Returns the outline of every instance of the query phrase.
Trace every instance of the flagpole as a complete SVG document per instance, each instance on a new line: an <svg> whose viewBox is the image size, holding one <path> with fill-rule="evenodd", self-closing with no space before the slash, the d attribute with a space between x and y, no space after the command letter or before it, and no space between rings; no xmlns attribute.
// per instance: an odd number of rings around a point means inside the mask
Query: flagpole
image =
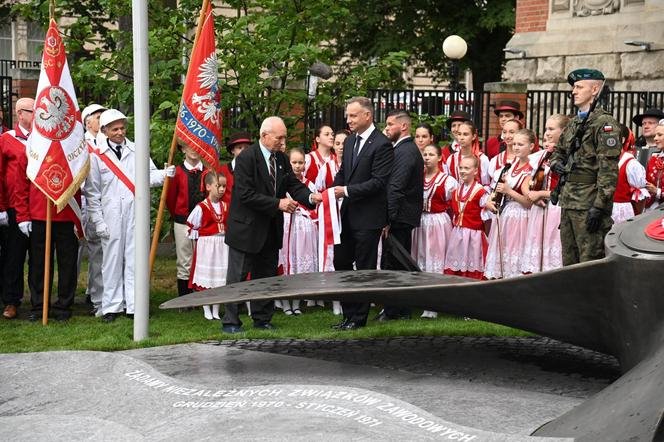
<svg viewBox="0 0 664 442"><path fill-rule="evenodd" d="M49 299L50 290L51 254L52 221L52 204L50 198L45 195L46 203L46 222L45 245L44 275L43 290L43 302L42 323L44 326L48 325Z"/></svg>
<svg viewBox="0 0 664 442"><path fill-rule="evenodd" d="M44 326L48 325L48 317L50 300L49 298L50 292L51 252L52 220L51 200L48 195L44 195L46 202L46 221L45 244L44 274L43 287L43 297L42 320L43 327ZM50 21L55 19L55 0L49 0L49 27L50 25Z"/></svg>
<svg viewBox="0 0 664 442"><path fill-rule="evenodd" d="M149 273L152 273L158 245L160 232L162 226L166 199L170 182L170 177L165 177L155 224L150 251L149 260ZM194 41L192 48L192 53L200 36L205 17L209 4L210 0L203 0L196 31ZM177 146L177 133L174 128L174 131L170 148L167 166L173 165L175 153ZM189 71L192 63L190 63L187 70L187 78L189 75ZM180 108L182 104L182 99L181 97Z"/></svg>

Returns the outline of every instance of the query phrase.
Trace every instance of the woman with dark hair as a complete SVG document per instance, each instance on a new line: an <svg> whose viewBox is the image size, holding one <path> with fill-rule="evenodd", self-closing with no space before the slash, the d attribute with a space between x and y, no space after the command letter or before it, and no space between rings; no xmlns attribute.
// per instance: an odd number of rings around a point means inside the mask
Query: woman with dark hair
<svg viewBox="0 0 664 442"><path fill-rule="evenodd" d="M318 188L319 192L330 186L331 186L336 172L336 157L333 150L334 136L334 131L329 125L322 125L316 131L315 143L315 148L305 156L305 167L304 176L313 183L316 183L320 172L325 174L324 182L325 186Z"/></svg>

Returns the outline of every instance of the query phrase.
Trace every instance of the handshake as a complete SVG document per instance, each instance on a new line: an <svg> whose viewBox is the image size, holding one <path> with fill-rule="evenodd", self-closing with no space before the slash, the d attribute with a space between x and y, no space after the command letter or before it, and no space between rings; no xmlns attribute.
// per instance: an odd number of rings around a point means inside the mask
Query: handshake
<svg viewBox="0 0 664 442"><path fill-rule="evenodd" d="M279 210L286 213L294 213L297 207L298 207L298 203L290 198L286 197L279 200ZM322 195L319 193L311 193L309 197L309 201L316 206L322 202Z"/></svg>

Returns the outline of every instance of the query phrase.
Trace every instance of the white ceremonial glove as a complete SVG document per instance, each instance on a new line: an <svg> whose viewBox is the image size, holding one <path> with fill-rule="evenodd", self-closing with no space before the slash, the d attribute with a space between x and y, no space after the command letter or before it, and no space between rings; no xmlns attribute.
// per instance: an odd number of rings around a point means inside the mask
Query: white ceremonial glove
<svg viewBox="0 0 664 442"><path fill-rule="evenodd" d="M7 226L8 224L8 216L6 211L2 211L1 213L0 211L0 226Z"/></svg>
<svg viewBox="0 0 664 442"><path fill-rule="evenodd" d="M18 227L23 234L27 237L29 237L32 230L32 222L30 221L25 221L18 224Z"/></svg>
<svg viewBox="0 0 664 442"><path fill-rule="evenodd" d="M175 176L176 168L174 165L173 165L166 167L164 170L166 176L170 178L174 177Z"/></svg>
<svg viewBox="0 0 664 442"><path fill-rule="evenodd" d="M109 239L110 237L110 232L106 224L102 224L102 225L97 227L96 232L95 232L97 237L101 239Z"/></svg>

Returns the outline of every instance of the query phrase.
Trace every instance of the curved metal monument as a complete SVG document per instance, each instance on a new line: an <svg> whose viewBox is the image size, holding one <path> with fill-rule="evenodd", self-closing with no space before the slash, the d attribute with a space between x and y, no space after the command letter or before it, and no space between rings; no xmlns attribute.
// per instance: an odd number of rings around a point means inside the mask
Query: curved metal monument
<svg viewBox="0 0 664 442"><path fill-rule="evenodd" d="M384 271L354 271L306 274L250 281L174 299L162 304L161 309L261 299L279 299L300 298L328 300L350 298L354 300L417 307L485 320L518 328L616 356L624 374L609 387L576 408L539 428L533 435L540 436L573 437L582 441L637 440L664 440L664 292L660 284L664 269L664 241L652 240L643 231L652 222L664 216L664 205L659 208L612 228L605 240L607 255L604 259L547 272L505 280L480 282L458 277L427 273Z"/></svg>

